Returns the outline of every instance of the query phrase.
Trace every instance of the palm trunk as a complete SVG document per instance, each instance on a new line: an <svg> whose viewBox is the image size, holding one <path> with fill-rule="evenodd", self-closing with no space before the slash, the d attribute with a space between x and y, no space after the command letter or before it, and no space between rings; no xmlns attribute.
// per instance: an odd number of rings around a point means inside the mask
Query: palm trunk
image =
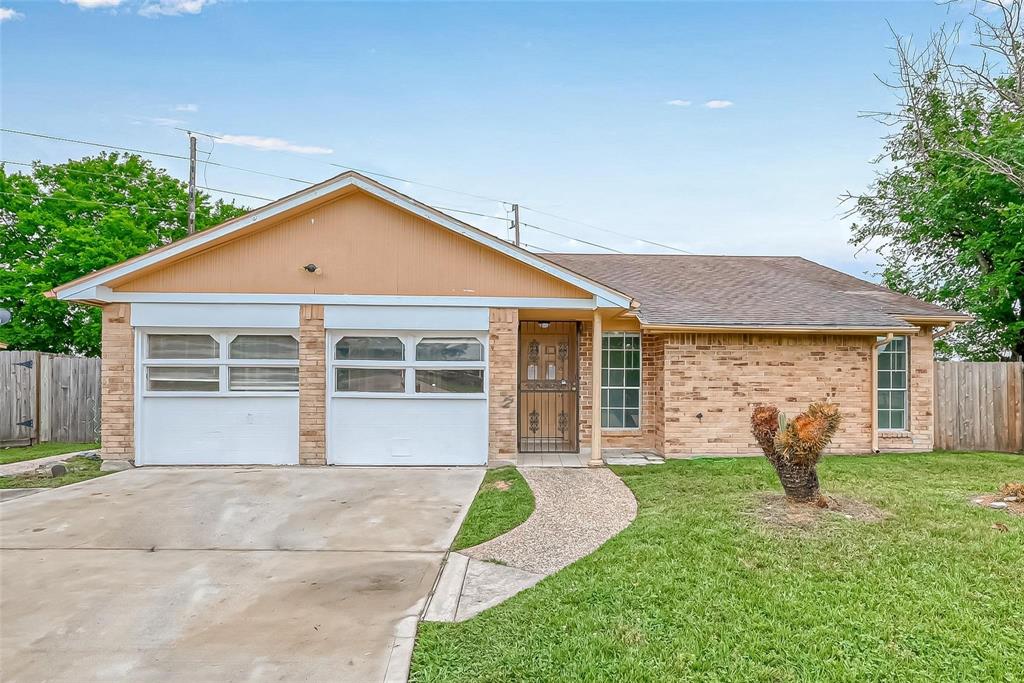
<svg viewBox="0 0 1024 683"><path fill-rule="evenodd" d="M810 502L819 500L821 497L818 478L815 465L801 465L779 461L775 461L774 466L787 497L797 502Z"/></svg>

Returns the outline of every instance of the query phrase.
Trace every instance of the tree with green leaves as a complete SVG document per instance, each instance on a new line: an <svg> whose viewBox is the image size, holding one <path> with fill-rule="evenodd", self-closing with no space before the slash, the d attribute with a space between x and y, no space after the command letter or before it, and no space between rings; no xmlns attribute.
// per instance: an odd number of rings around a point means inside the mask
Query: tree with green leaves
<svg viewBox="0 0 1024 683"><path fill-rule="evenodd" d="M48 299L43 294L55 286L186 236L187 230L188 186L135 154L104 153L61 164L34 163L29 173L12 173L0 165L0 305L12 311L13 320L0 328L0 339L14 349L93 355L100 352L100 314L97 308ZM199 194L196 203L196 228L202 230L245 212L244 208Z"/></svg>
<svg viewBox="0 0 1024 683"><path fill-rule="evenodd" d="M901 96L897 112L872 114L892 128L877 162L881 169L866 194L846 196L855 202L851 243L876 250L883 260L883 280L888 287L973 315L977 321L961 327L936 343L939 356L974 360L1019 360L1024 358L1024 30L1021 0L979 0L972 15L974 39L969 47L960 46L960 27L938 31L922 49L915 49L909 40L896 36L895 57L896 80L888 84ZM958 53L968 51L971 58L959 62Z"/></svg>

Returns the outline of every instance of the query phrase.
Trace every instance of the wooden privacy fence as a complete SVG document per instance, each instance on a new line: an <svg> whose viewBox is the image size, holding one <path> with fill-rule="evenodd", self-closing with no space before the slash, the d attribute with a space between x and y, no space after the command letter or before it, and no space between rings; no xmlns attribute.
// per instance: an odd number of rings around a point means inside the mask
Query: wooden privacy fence
<svg viewBox="0 0 1024 683"><path fill-rule="evenodd" d="M99 440L100 410L100 359L69 356L27 351L0 351L0 445L9 446L51 441L68 442L90 442Z"/></svg>
<svg viewBox="0 0 1024 683"><path fill-rule="evenodd" d="M974 362L948 362L940 361L935 363L935 448L950 450L985 450L1011 452L1024 451L1024 363Z"/></svg>

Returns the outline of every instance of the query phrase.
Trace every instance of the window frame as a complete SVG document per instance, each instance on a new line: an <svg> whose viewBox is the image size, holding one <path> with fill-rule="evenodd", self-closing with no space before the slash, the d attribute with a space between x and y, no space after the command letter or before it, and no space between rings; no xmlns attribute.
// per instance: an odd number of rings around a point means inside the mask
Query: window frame
<svg viewBox="0 0 1024 683"><path fill-rule="evenodd" d="M331 330L327 336L328 370L328 395L333 398L367 398L433 400L481 400L487 398L489 390L489 352L486 331L460 331L356 330ZM398 361L362 360L339 360L335 358L335 344L345 336L396 337L401 340L405 348L405 360ZM416 369L483 370L483 390L478 393L416 393ZM383 369L400 369L404 371L405 388L403 392L377 392L337 391L337 368L354 368ZM482 346L482 359L478 361L416 361L416 347L423 339L443 339L461 338L477 340Z"/></svg>
<svg viewBox="0 0 1024 683"><path fill-rule="evenodd" d="M290 390L230 390L229 385L230 367L299 367L300 359L230 359L230 344L236 337L246 335L259 335L290 336L299 341L298 329L266 328L177 328L147 327L135 329L138 341L136 351L138 360L136 378L140 397L147 397L298 397L298 386ZM214 391L162 391L149 389L147 376L149 367L199 367L218 367L218 389ZM149 359L148 354L148 338L152 335L205 335L213 337L219 344L218 357L205 359Z"/></svg>
<svg viewBox="0 0 1024 683"><path fill-rule="evenodd" d="M601 352L601 385L599 389L602 398L601 413L601 432L620 432L635 433L641 431L643 427L643 387L644 383L643 360L643 350L642 333L638 331L608 331L602 333ZM618 386L605 386L605 370L617 369L626 372L628 368L606 368L604 362L605 339L620 337L624 339L628 336L636 337L637 343L637 349L640 361L637 369L639 378L636 387L625 384ZM605 416L611 407L604 404L603 398L605 389L634 389L638 390L637 421L637 427L622 426L621 427L605 426ZM627 406L615 407L623 411L623 419Z"/></svg>
<svg viewBox="0 0 1024 683"><path fill-rule="evenodd" d="M899 353L886 351L891 342L876 349L875 386L875 420L876 428L879 432L900 433L909 432L910 407L910 373L909 369L911 348L910 347L910 335L894 335L892 341L903 339L903 350ZM904 387L898 388L888 387L881 387L880 377L882 372L889 373L890 377L895 373L902 373L904 380ZM898 412L902 409L903 417L903 427L881 427L881 415L883 411L889 414L891 426L891 415L894 410ZM881 358L883 354L894 356L902 355L904 359L904 365L903 369L881 369ZM904 399L902 408L892 408L891 396L893 391L902 391ZM886 408L881 408L881 394L884 390L890 396L890 405ZM877 340L882 341L884 337Z"/></svg>

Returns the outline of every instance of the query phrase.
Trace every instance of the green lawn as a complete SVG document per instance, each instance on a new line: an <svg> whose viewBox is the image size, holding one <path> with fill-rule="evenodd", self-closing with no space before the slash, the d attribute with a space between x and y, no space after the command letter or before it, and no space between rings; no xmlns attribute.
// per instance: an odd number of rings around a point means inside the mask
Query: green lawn
<svg viewBox="0 0 1024 683"><path fill-rule="evenodd" d="M994 491L1005 481L1024 479L1024 455L942 454L826 458L819 469L825 492L868 502L889 513L885 521L865 524L834 515L814 530L786 531L765 528L750 512L766 492L779 491L775 476L765 459L671 461L661 466L614 468L640 501L635 522L593 554L504 603L462 624L421 623L411 677L415 681L1024 681L1024 518L970 505L969 495ZM999 521L1010 529L1004 533L992 527Z"/></svg>
<svg viewBox="0 0 1024 683"><path fill-rule="evenodd" d="M57 477L40 477L32 473L0 477L0 489L45 487L49 488L58 487L101 476L109 473L100 471L101 460L82 457L73 457L66 464L68 470L67 474Z"/></svg>
<svg viewBox="0 0 1024 683"><path fill-rule="evenodd" d="M454 551L474 546L496 537L523 523L533 512L535 503L533 493L518 471L513 467L503 467L487 471L479 491L470 508L452 547Z"/></svg>
<svg viewBox="0 0 1024 683"><path fill-rule="evenodd" d="M73 452L100 448L98 443L68 443L48 442L30 446L22 447L0 448L0 465Z"/></svg>

